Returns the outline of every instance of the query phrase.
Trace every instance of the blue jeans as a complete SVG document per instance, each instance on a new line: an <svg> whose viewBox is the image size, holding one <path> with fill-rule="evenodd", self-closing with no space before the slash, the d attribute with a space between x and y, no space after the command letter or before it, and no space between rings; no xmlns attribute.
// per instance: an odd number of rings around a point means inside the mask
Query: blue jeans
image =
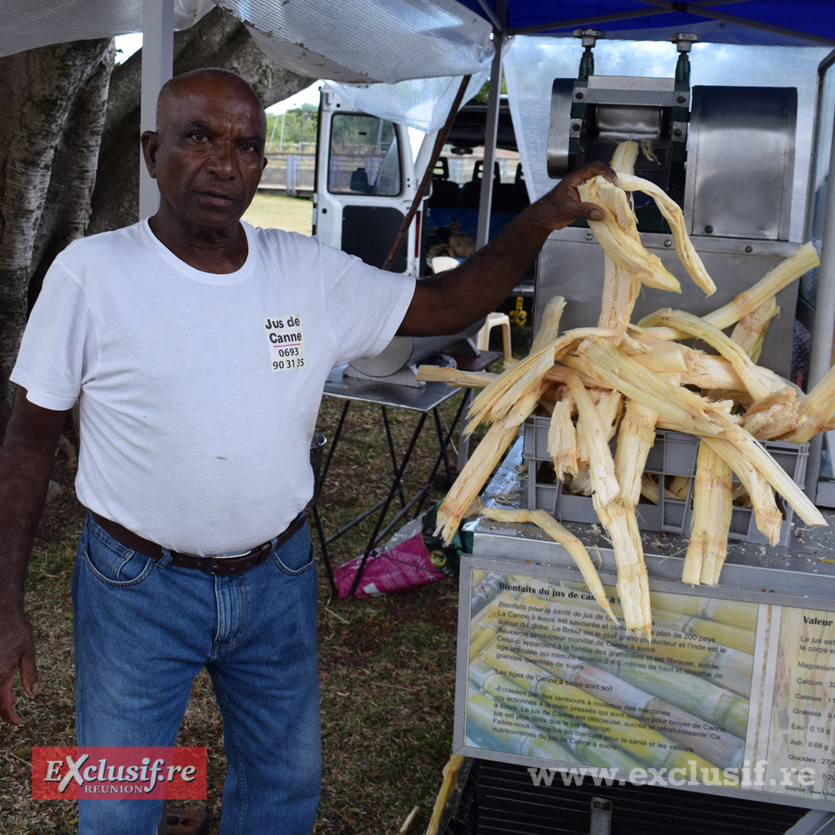
<svg viewBox="0 0 835 835"><path fill-rule="evenodd" d="M234 577L220 577L155 561L124 547L88 517L79 545L73 581L76 682L77 741L79 746L173 746L189 699L193 677L205 666L209 672L223 719L228 769L223 791L221 835L260 833L307 835L312 829L320 792L321 770L316 629L316 580L310 536L306 525L258 567ZM156 835L162 808L161 801L108 798L79 801L79 835Z"/></svg>

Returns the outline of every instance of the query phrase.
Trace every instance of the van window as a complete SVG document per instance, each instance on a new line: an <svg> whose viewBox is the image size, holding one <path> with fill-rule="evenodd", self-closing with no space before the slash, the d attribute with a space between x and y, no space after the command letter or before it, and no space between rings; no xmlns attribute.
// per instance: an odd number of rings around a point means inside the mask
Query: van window
<svg viewBox="0 0 835 835"><path fill-rule="evenodd" d="M332 117L330 143L331 148L328 175L328 190L332 193L364 194L387 196L398 196L401 191L401 171L396 131L392 122L364 114L336 114Z"/></svg>

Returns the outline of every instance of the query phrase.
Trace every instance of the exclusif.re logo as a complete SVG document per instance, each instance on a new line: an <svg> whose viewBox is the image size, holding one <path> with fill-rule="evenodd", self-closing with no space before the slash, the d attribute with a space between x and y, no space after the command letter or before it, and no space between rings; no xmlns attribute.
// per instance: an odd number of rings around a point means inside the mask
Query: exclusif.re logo
<svg viewBox="0 0 835 835"><path fill-rule="evenodd" d="M148 799L200 799L206 797L207 764L206 747L32 747L32 798L37 799L67 799L117 797L131 796Z"/></svg>

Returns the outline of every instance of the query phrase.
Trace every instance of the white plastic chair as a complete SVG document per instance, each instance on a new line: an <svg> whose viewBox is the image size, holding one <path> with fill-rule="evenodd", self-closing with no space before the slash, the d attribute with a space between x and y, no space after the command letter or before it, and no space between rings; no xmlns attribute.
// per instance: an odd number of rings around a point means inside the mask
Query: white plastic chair
<svg viewBox="0 0 835 835"><path fill-rule="evenodd" d="M496 312L488 313L484 324L477 334L477 347L479 351L483 351L488 350L491 330L495 327L502 327L504 357L506 362L511 359L511 345L510 322L508 315L504 313Z"/></svg>

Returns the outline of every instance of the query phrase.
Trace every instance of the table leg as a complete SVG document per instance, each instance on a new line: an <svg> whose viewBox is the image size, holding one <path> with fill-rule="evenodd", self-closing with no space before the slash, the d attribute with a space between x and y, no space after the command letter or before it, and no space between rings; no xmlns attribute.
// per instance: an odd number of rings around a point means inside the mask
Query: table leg
<svg viewBox="0 0 835 835"><path fill-rule="evenodd" d="M402 478L411 456L427 416L425 411L420 417L413 433L408 447L400 466L396 472L394 481L390 489L379 517L348 594L348 598L353 596L368 558L376 543L383 522L392 501L400 488Z"/></svg>

